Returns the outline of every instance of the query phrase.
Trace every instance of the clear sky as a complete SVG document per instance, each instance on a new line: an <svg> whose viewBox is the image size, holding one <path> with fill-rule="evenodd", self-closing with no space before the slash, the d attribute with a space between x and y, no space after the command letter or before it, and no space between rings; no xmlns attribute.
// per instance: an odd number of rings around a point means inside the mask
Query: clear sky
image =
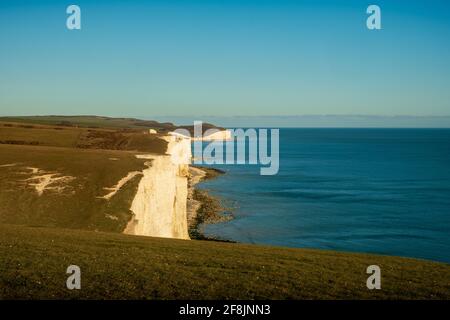
<svg viewBox="0 0 450 320"><path fill-rule="evenodd" d="M55 114L91 114L134 117L211 115L218 116L255 116L319 114L375 115L450 116L450 1L350 1L315 0L305 1L246 1L217 1L213 0L153 1L44 1L0 0L0 114L5 115ZM372 32L366 28L366 9L369 4L378 4L382 11L382 30ZM70 31L66 27L66 7L71 4L80 5L82 13L82 29Z"/></svg>

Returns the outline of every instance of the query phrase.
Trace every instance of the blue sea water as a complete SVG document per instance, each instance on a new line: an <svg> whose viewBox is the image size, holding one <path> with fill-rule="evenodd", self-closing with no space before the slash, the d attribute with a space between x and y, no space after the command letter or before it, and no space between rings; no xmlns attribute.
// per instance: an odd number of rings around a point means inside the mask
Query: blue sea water
<svg viewBox="0 0 450 320"><path fill-rule="evenodd" d="M446 129L280 129L280 169L278 174L273 176L259 176L259 167L254 165L212 165L226 171L224 175L199 185L222 199L225 205L233 208L234 219L224 223L204 225L205 234L240 242L307 248L314 248L405 256L450 262L450 130Z"/></svg>

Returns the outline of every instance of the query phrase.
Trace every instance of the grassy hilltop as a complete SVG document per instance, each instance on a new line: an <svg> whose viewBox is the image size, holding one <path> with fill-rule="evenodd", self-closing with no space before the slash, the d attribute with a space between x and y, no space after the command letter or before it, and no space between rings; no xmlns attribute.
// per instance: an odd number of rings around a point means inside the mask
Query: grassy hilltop
<svg viewBox="0 0 450 320"><path fill-rule="evenodd" d="M0 299L55 298L144 299L222 299L332 299L336 298L379 299L450 299L450 265L403 258L314 250L294 249L203 241L189 241L132 236L121 234L131 216L130 206L140 179L140 174L133 175L111 198L105 198L119 180L131 172L139 172L149 164L134 155L145 153L165 154L166 144L160 133L173 129L174 125L134 119L117 119L101 117L72 117L51 116L0 118ZM71 263L80 266L82 271L82 290L67 291L65 284L67 278L66 269ZM366 285L366 267L373 264L380 265L382 272L382 290L367 290ZM158 134L148 134L150 128L158 130Z"/></svg>
<svg viewBox="0 0 450 320"><path fill-rule="evenodd" d="M130 130L153 129L157 130L158 132L165 133L180 128L186 129L193 133L193 125L186 125L178 126L169 122L162 123L151 120L144 120L132 118L114 118L99 116L54 116L28 116L6 117L0 117L0 121L15 122L25 124L37 124L53 126L72 127L98 129L126 129ZM213 128L224 129L209 123L203 123L202 125L203 131Z"/></svg>

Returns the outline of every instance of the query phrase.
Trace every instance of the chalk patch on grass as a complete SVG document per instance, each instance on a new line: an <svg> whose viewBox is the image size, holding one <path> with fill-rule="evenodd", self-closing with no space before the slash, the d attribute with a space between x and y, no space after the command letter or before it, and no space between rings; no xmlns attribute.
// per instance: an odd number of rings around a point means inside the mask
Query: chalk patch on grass
<svg viewBox="0 0 450 320"><path fill-rule="evenodd" d="M55 190L58 192L62 192L66 188L66 184L75 179L75 177L69 176L62 176L58 173L49 173L47 174L37 175L32 177L25 180L23 180L27 182L31 181L35 181L37 182L28 183L28 185L34 187L40 197L45 191L51 190ZM33 172L37 172L41 171L37 168L33 169L38 169L37 171L33 170Z"/></svg>
<svg viewBox="0 0 450 320"><path fill-rule="evenodd" d="M26 169L33 171L30 173L35 174L39 173L40 169L35 167L26 167Z"/></svg>
<svg viewBox="0 0 450 320"><path fill-rule="evenodd" d="M39 173L44 173L46 172L40 169L41 168L33 167L21 167L21 170L26 170L24 171L18 171L17 174L24 175L35 175Z"/></svg>
<svg viewBox="0 0 450 320"><path fill-rule="evenodd" d="M99 197L96 198L100 198L108 200L112 198L118 191L120 191L123 186L137 175L142 175L142 172L136 171L132 171L134 172L129 172L125 177L119 180L117 184L113 187L108 188L108 187L102 189L110 191L107 195Z"/></svg>
<svg viewBox="0 0 450 320"><path fill-rule="evenodd" d="M0 165L0 168L8 167L12 167L17 165L17 163L13 163L9 164L6 164Z"/></svg>
<svg viewBox="0 0 450 320"><path fill-rule="evenodd" d="M119 218L115 216L109 214L105 214L105 217L112 220L117 220L115 221L119 220Z"/></svg>

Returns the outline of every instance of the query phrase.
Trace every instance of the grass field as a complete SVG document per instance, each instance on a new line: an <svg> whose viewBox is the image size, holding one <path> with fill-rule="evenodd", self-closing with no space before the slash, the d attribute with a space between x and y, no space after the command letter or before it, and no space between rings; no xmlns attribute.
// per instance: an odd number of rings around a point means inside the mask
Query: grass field
<svg viewBox="0 0 450 320"><path fill-rule="evenodd" d="M394 257L269 247L202 241L192 241L152 238L86 231L0 225L0 299L71 299L75 298L90 299L450 299L450 265ZM373 264L380 265L382 272L382 290L368 290L366 286L366 267ZM73 263L81 268L81 290L66 290L66 268Z"/></svg>
<svg viewBox="0 0 450 320"><path fill-rule="evenodd" d="M131 118L113 118L98 116L92 116L88 115L84 116L58 116L54 115L52 116L34 116L0 117L0 121L13 122L27 124L37 124L54 126L56 125L66 127L97 128L124 129L154 129L166 131L175 129L175 125L171 123L160 123L156 121L135 119Z"/></svg>
<svg viewBox="0 0 450 320"><path fill-rule="evenodd" d="M0 122L0 144L46 146L75 148L82 149L96 149L136 151L156 153L165 153L167 143L161 139L159 134L151 135L143 127L139 130L127 129L107 129L103 128L97 129L80 128L76 127L52 126L33 124L29 124L25 125L20 123L4 122Z"/></svg>
<svg viewBox="0 0 450 320"><path fill-rule="evenodd" d="M0 167L0 222L22 224L86 229L121 232L132 215L129 209L139 181L139 175L128 183L113 197L109 200L98 198L108 193L104 188L112 187L122 178L132 171L141 171L144 167L143 161L136 158L132 152L97 150L80 150L65 148L5 145L0 145L0 164L5 167ZM53 183L40 195L33 184L37 183L40 179L28 180L34 177L41 177L47 174L55 174L55 177L71 177ZM33 168L40 169L33 175Z"/></svg>

